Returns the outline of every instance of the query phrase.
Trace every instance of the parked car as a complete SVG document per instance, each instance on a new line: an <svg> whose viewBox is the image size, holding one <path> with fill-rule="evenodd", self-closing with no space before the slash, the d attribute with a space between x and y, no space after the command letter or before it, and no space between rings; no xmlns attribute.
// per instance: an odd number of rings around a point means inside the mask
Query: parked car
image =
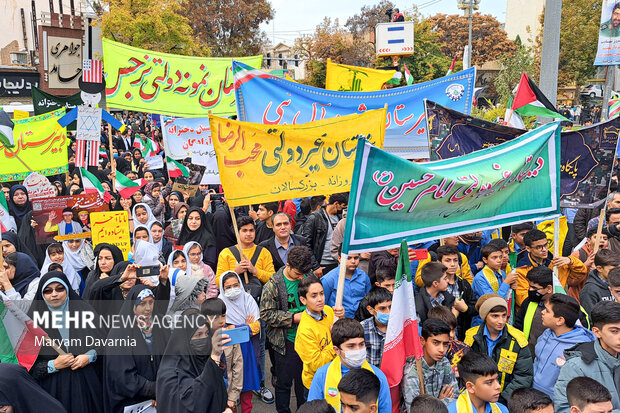
<svg viewBox="0 0 620 413"><path fill-rule="evenodd" d="M589 96L591 98L602 98L603 94L603 87L600 85L587 85L581 90L580 94L585 96Z"/></svg>

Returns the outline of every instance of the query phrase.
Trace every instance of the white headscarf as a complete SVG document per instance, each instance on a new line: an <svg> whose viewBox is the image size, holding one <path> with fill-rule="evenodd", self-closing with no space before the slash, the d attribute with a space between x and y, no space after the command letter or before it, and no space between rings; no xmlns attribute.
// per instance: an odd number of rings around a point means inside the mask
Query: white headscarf
<svg viewBox="0 0 620 413"><path fill-rule="evenodd" d="M149 229L152 224L156 219L150 207L150 206L145 203L137 203L132 209L132 216L134 224L135 227L139 226L143 226ZM146 209L148 215L147 222L143 224L138 221L136 217L136 208L140 206Z"/></svg>
<svg viewBox="0 0 620 413"><path fill-rule="evenodd" d="M134 247L134 252L133 256L135 264L142 266L160 266L159 257L159 251L155 245L150 242L141 240L136 240ZM151 276L146 278L150 279L155 285L159 284L159 276Z"/></svg>
<svg viewBox="0 0 620 413"><path fill-rule="evenodd" d="M163 238L164 240L163 231L163 225L158 221L156 220L151 222L148 228L149 232L149 234L150 242L154 244L158 249L161 253L163 246ZM159 242L154 242L153 239L151 232L152 226L155 224L159 224L162 228L162 237Z"/></svg>
<svg viewBox="0 0 620 413"><path fill-rule="evenodd" d="M72 266L75 271L83 270L82 269L88 266L83 260L80 253L82 248L84 248L85 244L83 239L79 239L80 245L76 251L71 250L69 246L69 241L62 241L63 248L64 252L64 259L63 264L66 263ZM74 228L74 231L71 233L82 233L83 231L81 227L77 228Z"/></svg>
<svg viewBox="0 0 620 413"><path fill-rule="evenodd" d="M256 321L260 319L260 313L258 305L251 295L245 291L239 275L232 271L225 271L220 278L220 293L219 297L226 305L226 322L237 325L246 324L246 320L248 316L253 315ZM224 295L224 280L227 274L232 273L237 277L242 292L235 300L231 300Z"/></svg>
<svg viewBox="0 0 620 413"><path fill-rule="evenodd" d="M175 268L174 269L172 265L173 261L173 257L177 251L181 253L185 258L189 265L189 262L186 255L180 250L173 250L170 254L168 258L167 264L169 267L169 271L168 276L171 288L170 289L170 298L168 307L167 312L170 310L175 300L176 295L175 292L176 280L180 277L184 277L187 273L180 269ZM188 268L190 275L191 273L191 268Z"/></svg>
<svg viewBox="0 0 620 413"><path fill-rule="evenodd" d="M63 245L64 255L63 263L61 265L63 269L63 273L65 274L71 285L71 287L75 292L79 294L80 290L80 285L82 280L80 276L74 268L72 264L70 264L67 258L67 254L66 249ZM49 245L46 251L46 256L43 264L40 271L42 276L43 275L49 272L49 267L53 262L49 255Z"/></svg>
<svg viewBox="0 0 620 413"><path fill-rule="evenodd" d="M174 255L178 252L182 254L186 260L187 266L185 273L187 275L191 275L192 273L191 269L191 265L187 255L183 250L180 250L174 249L169 255L167 263L171 269L173 268L173 264L174 258L173 260Z"/></svg>

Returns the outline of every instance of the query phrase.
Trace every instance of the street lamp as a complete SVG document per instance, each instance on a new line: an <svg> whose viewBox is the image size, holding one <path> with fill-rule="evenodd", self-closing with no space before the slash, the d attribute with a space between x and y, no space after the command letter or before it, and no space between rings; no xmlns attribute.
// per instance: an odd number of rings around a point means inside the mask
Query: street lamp
<svg viewBox="0 0 620 413"><path fill-rule="evenodd" d="M464 11L464 15L468 18L469 22L468 50L467 62L463 62L465 67L465 63L467 63L467 68L471 67L472 47L472 30L473 10L478 10L479 6L480 0L457 0L458 8Z"/></svg>

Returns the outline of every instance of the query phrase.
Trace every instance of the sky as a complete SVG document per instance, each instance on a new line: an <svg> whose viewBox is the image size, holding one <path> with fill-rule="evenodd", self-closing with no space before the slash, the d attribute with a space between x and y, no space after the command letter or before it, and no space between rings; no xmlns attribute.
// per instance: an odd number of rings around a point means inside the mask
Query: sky
<svg viewBox="0 0 620 413"><path fill-rule="evenodd" d="M341 25L345 24L348 18L360 12L361 6L378 4L380 0L270 0L275 12L275 18L267 24L262 24L262 29L267 33L269 40L276 43L283 42L292 45L295 39L305 34L312 34L316 26L327 16L333 19L338 18ZM462 14L457 5L457 0L420 0L415 2L422 15L429 16L437 13L454 14ZM481 0L479 11L484 14L490 14L494 16L501 22L505 22L506 0ZM410 1L401 3L397 0L392 0L402 11L413 8Z"/></svg>

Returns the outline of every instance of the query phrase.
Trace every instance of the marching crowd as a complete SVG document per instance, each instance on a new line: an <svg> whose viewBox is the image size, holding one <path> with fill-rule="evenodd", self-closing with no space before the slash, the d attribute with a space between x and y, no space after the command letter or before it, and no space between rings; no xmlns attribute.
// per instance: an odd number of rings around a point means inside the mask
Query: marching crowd
<svg viewBox="0 0 620 413"><path fill-rule="evenodd" d="M342 193L230 209L220 186L201 185L196 193L175 191L165 169L151 170L140 149L133 146L137 139L152 139L156 151L161 151L161 134L142 114L125 114L123 121L131 128L115 136L106 156L115 158L115 168L132 180L143 178L147 184L127 199L114 192L107 160L94 173L111 196L109 210L128 212L132 243L128 258L115 245L102 243L94 247L87 237L46 244L36 243L32 205L25 185L3 185L8 206L18 230L2 232L3 267L0 271L1 298L22 307L29 317L46 315L65 321L75 313L138 318L143 322L123 327L76 328L69 323L45 331L56 345L42 345L29 371L0 355L0 409L9 406L16 412L124 412L126 407L150 401L159 412L251 412L255 403L275 404L277 413L289 412L293 390L298 412L536 412L608 412L620 410L620 208L620 193L610 193L602 233L597 236L597 217L573 221L584 241L564 256L551 256L546 234L529 222L496 231L477 232L409 247L410 266L415 282L415 301L423 358L405 363L400 389L390 389L381 365L399 258L399 248L346 256L346 262L340 261L348 196ZM63 211L63 221L55 227L50 218L45 231L66 235L91 231L87 215L78 219L71 208ZM68 174L49 178L60 196L84 192L79 171L73 168ZM345 270L342 305L336 305L340 266ZM201 171L189 164L191 171L184 183L199 184ZM154 321L168 314L181 322L171 328ZM565 293L556 292L553 268ZM429 250L421 260L418 249ZM102 145L109 140L102 132Z"/></svg>

